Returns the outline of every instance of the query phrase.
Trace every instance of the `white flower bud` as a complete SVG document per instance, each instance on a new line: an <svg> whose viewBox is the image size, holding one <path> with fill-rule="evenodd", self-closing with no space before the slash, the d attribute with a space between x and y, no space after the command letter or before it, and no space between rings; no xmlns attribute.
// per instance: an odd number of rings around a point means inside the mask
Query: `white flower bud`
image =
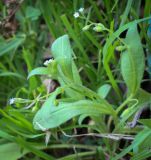
<svg viewBox="0 0 151 160"><path fill-rule="evenodd" d="M124 46L117 46L116 49L118 51L122 51L126 49L128 47Z"/></svg>
<svg viewBox="0 0 151 160"><path fill-rule="evenodd" d="M106 30L105 26L103 24L99 23L92 29L97 32L103 32L101 31Z"/></svg>
<svg viewBox="0 0 151 160"><path fill-rule="evenodd" d="M79 11L81 14L84 10L84 8L80 8Z"/></svg>
<svg viewBox="0 0 151 160"><path fill-rule="evenodd" d="M90 27L90 25L87 25L81 29L84 31L85 31L89 29Z"/></svg>

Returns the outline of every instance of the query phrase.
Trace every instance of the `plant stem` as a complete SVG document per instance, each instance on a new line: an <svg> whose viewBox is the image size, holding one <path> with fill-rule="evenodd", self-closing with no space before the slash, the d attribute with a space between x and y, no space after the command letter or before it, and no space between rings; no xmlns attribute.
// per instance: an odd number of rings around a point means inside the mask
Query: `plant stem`
<svg viewBox="0 0 151 160"><path fill-rule="evenodd" d="M119 113L130 100L132 99L133 95L132 93L121 105L117 108L116 113L119 114Z"/></svg>

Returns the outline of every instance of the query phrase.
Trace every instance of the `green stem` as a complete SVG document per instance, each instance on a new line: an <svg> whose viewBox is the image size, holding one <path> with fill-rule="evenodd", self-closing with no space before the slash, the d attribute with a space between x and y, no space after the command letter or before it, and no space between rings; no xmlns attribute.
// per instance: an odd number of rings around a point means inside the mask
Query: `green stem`
<svg viewBox="0 0 151 160"><path fill-rule="evenodd" d="M91 151L87 152L77 153L71 155L60 158L58 160L72 159L76 159L77 158L78 160L78 157L82 157L95 155L96 153L96 151Z"/></svg>
<svg viewBox="0 0 151 160"><path fill-rule="evenodd" d="M118 114L125 106L131 99L132 99L133 95L132 93L121 105L117 108L116 113Z"/></svg>
<svg viewBox="0 0 151 160"><path fill-rule="evenodd" d="M55 144L53 145L48 146L46 147L50 149L54 149L59 148L57 149L62 148L73 148L73 147L78 149L79 148L80 149L93 150L95 151L99 146L92 146L88 145L76 144Z"/></svg>

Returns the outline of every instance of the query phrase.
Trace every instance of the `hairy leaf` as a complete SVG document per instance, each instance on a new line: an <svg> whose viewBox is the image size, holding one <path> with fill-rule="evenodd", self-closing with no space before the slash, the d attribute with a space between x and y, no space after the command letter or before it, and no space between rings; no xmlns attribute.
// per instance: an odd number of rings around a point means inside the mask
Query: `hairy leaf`
<svg viewBox="0 0 151 160"><path fill-rule="evenodd" d="M68 35L63 35L65 36L60 37L56 40L53 43L51 48L52 54L54 57L56 61L57 61L65 75L69 77L73 76L72 75L72 54L73 52L71 48Z"/></svg>
<svg viewBox="0 0 151 160"><path fill-rule="evenodd" d="M36 75L48 75L49 73L49 72L48 68L44 67L39 67L34 69L29 73L28 78L28 79L33 76Z"/></svg>
<svg viewBox="0 0 151 160"><path fill-rule="evenodd" d="M54 128L59 126L65 122L76 116L86 114L90 116L99 115L103 113L104 114L112 114L111 110L106 106L103 104L98 103L88 100L80 100L76 102L64 103L66 102L61 102L57 105L55 105L55 101L56 97L60 92L61 90L59 89L51 95L41 108L37 113L34 118L33 122L34 126L35 129L40 130L46 130L50 128Z"/></svg>
<svg viewBox="0 0 151 160"><path fill-rule="evenodd" d="M15 49L24 42L25 38L25 35L21 35L19 37L19 35L6 42L1 45L0 43L0 56L1 56L9 52L14 49Z"/></svg>
<svg viewBox="0 0 151 160"><path fill-rule="evenodd" d="M20 158L25 154L30 151L25 150L22 152L21 153L21 148L18 144L14 143L8 143L4 144L1 144L0 147L0 159L4 159L5 156L5 160L15 160Z"/></svg>
<svg viewBox="0 0 151 160"><path fill-rule="evenodd" d="M81 84L82 83L76 66L72 59L73 51L71 47L68 35L63 35L65 36L60 37L53 42L55 43L53 43L51 48L52 54L57 62L59 67L60 67L60 69L63 75L64 74L67 78L71 79L69 80L78 84Z"/></svg>
<svg viewBox="0 0 151 160"><path fill-rule="evenodd" d="M137 25L135 24L133 24L129 29L127 33L126 37L124 41L128 47L127 50L122 53L121 60L121 69L122 75L128 88L130 92L131 93L135 94L139 87L141 82L144 70L144 65L145 67L144 60L144 55L142 46L141 42L137 29ZM135 41L134 39L135 36Z"/></svg>
<svg viewBox="0 0 151 160"><path fill-rule="evenodd" d="M102 98L106 98L106 97L110 91L111 90L111 86L109 84L106 84L102 85L102 86L98 88L97 92Z"/></svg>

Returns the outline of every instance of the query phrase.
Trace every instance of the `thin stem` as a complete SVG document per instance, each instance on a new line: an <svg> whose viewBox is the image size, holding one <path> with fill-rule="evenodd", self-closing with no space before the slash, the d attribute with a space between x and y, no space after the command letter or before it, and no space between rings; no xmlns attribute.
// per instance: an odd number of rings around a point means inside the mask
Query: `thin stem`
<svg viewBox="0 0 151 160"><path fill-rule="evenodd" d="M110 134L106 133L105 135L105 133L101 134L93 133L82 134L76 135L69 135L65 133L65 132L61 130L61 132L62 132L64 136L71 138L81 137L86 136L92 136L104 138L107 138L115 140L122 140L120 139L133 140L134 138L134 137L130 135L118 134Z"/></svg>
<svg viewBox="0 0 151 160"><path fill-rule="evenodd" d="M131 94L121 105L117 108L116 113L118 114L125 106L132 98L134 96Z"/></svg>

